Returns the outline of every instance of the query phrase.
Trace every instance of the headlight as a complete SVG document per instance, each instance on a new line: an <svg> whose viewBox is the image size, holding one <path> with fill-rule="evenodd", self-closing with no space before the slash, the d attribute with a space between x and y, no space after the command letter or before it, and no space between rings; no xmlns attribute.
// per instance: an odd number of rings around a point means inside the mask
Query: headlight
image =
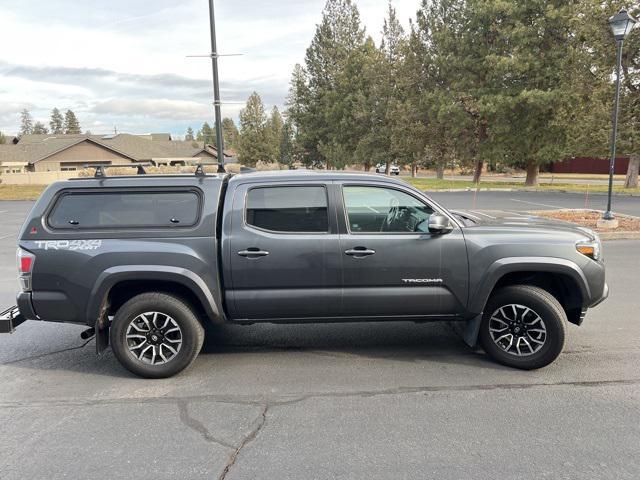
<svg viewBox="0 0 640 480"><path fill-rule="evenodd" d="M576 243L576 248L578 252L592 259L597 261L601 259L602 248L599 239L594 240L586 239Z"/></svg>

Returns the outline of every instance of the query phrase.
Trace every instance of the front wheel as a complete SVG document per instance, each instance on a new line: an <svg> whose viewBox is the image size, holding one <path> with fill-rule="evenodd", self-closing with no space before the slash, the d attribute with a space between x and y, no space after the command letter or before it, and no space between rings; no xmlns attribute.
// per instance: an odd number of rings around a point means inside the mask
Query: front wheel
<svg viewBox="0 0 640 480"><path fill-rule="evenodd" d="M117 311L110 329L110 341L115 356L124 367L136 375L148 378L167 378L182 371L192 364L201 349L204 338L204 330L190 306L178 297L163 293L144 293L130 299Z"/></svg>
<svg viewBox="0 0 640 480"><path fill-rule="evenodd" d="M547 291L538 287L526 285L507 286L497 291L488 301L480 328L480 342L487 354L500 363L511 367L527 370L541 368L550 364L558 357L564 347L565 337L566 314L557 299Z"/></svg>

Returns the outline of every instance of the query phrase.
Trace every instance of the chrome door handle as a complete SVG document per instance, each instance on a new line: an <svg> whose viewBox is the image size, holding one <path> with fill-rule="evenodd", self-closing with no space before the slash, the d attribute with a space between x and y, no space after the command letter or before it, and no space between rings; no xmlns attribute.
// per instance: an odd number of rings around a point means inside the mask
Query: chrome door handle
<svg viewBox="0 0 640 480"><path fill-rule="evenodd" d="M269 251L263 251L256 248L248 248L250 249L239 251L238 254L239 256L252 258L250 257L263 257L269 255Z"/></svg>
<svg viewBox="0 0 640 480"><path fill-rule="evenodd" d="M343 253L350 256L361 257L373 255L376 253L375 250L368 249L364 247L355 247L355 248L347 250Z"/></svg>

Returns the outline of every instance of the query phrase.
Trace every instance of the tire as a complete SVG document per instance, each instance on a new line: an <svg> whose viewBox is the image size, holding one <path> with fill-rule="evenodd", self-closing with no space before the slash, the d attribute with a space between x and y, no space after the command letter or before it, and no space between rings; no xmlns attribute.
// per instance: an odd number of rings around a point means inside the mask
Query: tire
<svg viewBox="0 0 640 480"><path fill-rule="evenodd" d="M493 294L487 303L481 324L479 336L480 342L486 353L498 363L523 370L530 370L544 367L552 363L562 352L565 341L567 319L565 311L555 297L542 288L526 285L517 285L502 288ZM515 339L517 345L512 344Z"/></svg>
<svg viewBox="0 0 640 480"><path fill-rule="evenodd" d="M189 367L200 352L204 339L204 330L190 306L178 297L163 293L144 293L130 299L116 312L110 330L110 341L114 354L123 367L136 375L147 378L166 378L175 375Z"/></svg>

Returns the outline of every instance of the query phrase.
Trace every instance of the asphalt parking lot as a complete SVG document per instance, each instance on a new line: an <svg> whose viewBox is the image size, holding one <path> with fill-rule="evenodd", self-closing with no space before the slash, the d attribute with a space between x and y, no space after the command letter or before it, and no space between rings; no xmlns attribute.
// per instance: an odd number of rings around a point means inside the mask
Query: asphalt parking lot
<svg viewBox="0 0 640 480"><path fill-rule="evenodd" d="M606 210L607 202L607 196L600 193L587 195L582 193L541 192L482 191L477 194L473 191L461 191L456 192L434 192L429 194L437 201L450 208L465 209L528 211L569 208L583 208L599 210ZM614 196L612 204L614 212L630 215L640 216L640 197L624 196Z"/></svg>
<svg viewBox="0 0 640 480"><path fill-rule="evenodd" d="M640 475L640 241L617 241L604 243L611 297L602 305L590 311L582 328L570 325L564 354L548 368L527 373L492 364L482 353L469 350L447 324L378 323L327 325L226 327L210 333L194 368L173 379L154 381L137 379L120 367L111 352L96 358L93 341L81 341L78 326L26 322L12 336L0 336L0 479L90 478L363 479L489 479L582 479L586 478L637 479ZM555 206L567 206L580 200L571 196L505 192L473 198L466 192L433 195L451 208L474 208L525 210ZM11 305L18 285L15 276L15 235L30 206L30 202L0 202L0 306ZM640 212L640 198L615 197L621 213Z"/></svg>

